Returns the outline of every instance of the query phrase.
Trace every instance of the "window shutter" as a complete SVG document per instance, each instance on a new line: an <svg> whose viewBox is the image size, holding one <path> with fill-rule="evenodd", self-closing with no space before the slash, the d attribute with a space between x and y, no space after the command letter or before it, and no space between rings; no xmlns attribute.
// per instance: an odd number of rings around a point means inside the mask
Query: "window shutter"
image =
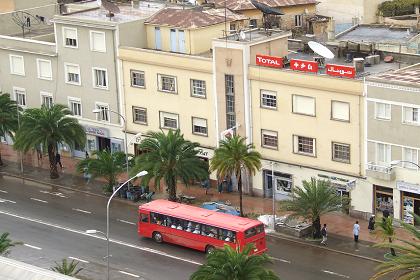
<svg viewBox="0 0 420 280"><path fill-rule="evenodd" d="M315 99L311 97L295 95L293 95L293 111L296 113L306 114L311 115L315 115Z"/></svg>
<svg viewBox="0 0 420 280"><path fill-rule="evenodd" d="M76 30L72 29L65 29L65 37L71 39L77 39L77 34Z"/></svg>
<svg viewBox="0 0 420 280"><path fill-rule="evenodd" d="M12 64L12 68L14 73L24 74L24 63L22 58L20 57L12 56L11 58Z"/></svg>
<svg viewBox="0 0 420 280"><path fill-rule="evenodd" d="M52 74L51 65L49 61L45 61L39 60L39 68L40 74L39 72L40 77L47 78L51 78L52 76Z"/></svg>
<svg viewBox="0 0 420 280"><path fill-rule="evenodd" d="M204 119L197 118L193 118L193 125L203 127L207 127L206 120Z"/></svg>
<svg viewBox="0 0 420 280"><path fill-rule="evenodd" d="M344 120L348 121L350 116L349 115L350 110L349 105L349 103L337 101L332 101L332 117L333 119Z"/></svg>
<svg viewBox="0 0 420 280"><path fill-rule="evenodd" d="M105 38L105 34L103 33L93 32L91 33L92 37L92 46L93 50L101 51L105 51L106 49Z"/></svg>

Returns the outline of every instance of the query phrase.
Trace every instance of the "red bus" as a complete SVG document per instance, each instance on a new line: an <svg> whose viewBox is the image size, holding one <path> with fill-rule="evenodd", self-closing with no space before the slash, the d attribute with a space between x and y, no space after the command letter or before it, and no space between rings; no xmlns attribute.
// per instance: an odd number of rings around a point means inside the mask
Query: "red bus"
<svg viewBox="0 0 420 280"><path fill-rule="evenodd" d="M259 221L223 213L221 213L197 207L164 200L156 200L139 206L139 211L138 234L148 238L152 238L159 243L163 242L172 243L202 251L209 252L217 248L221 248L226 244L234 248L238 246L242 250L245 245L249 243L254 243L254 254L261 254L267 250L265 238L264 225Z"/></svg>

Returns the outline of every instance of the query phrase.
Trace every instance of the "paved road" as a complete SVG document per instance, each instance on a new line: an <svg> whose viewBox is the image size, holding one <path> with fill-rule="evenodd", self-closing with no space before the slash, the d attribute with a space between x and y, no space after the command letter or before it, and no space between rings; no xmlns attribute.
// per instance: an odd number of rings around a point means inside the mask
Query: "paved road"
<svg viewBox="0 0 420 280"><path fill-rule="evenodd" d="M27 244L14 249L11 257L33 264L48 268L57 260L67 257L81 259L84 270L82 274L93 279L102 279L106 269L105 265L106 243L101 236L93 236L83 233L88 229L95 229L105 231L106 221L106 200L103 198L43 185L4 176L0 181L0 232L6 231L11 233L12 237ZM111 205L111 268L113 279L162 279L186 279L205 259L204 253L168 244L156 244L150 240L137 237L136 229L136 207L115 200ZM317 279L368 279L377 263L279 239L268 239L269 254L275 259L271 268L278 272L283 280Z"/></svg>

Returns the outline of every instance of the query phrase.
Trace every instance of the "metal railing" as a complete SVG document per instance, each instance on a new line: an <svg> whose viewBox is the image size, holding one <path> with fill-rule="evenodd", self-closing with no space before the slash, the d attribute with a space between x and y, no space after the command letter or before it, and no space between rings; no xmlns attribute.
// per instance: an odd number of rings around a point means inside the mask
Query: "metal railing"
<svg viewBox="0 0 420 280"><path fill-rule="evenodd" d="M371 171L380 172L380 173L391 174L393 168L390 166L386 166L374 164L373 162L368 162L367 165L367 169Z"/></svg>

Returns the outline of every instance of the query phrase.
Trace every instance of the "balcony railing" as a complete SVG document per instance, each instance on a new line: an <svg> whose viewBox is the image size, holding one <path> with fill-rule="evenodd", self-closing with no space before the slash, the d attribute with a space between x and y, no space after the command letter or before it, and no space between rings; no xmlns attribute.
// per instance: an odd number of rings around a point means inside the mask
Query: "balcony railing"
<svg viewBox="0 0 420 280"><path fill-rule="evenodd" d="M384 180L389 181L390 181L395 179L395 173L393 167L389 166L379 165L372 162L368 162L367 165L367 175L375 178Z"/></svg>

